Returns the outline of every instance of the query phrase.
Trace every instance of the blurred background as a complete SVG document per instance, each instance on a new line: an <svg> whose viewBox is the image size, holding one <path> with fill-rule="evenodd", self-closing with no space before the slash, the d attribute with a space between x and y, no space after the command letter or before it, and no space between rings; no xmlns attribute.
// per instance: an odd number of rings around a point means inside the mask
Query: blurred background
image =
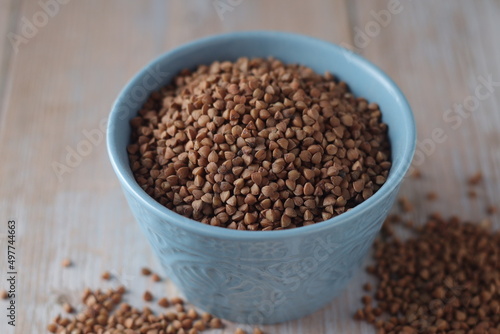
<svg viewBox="0 0 500 334"><path fill-rule="evenodd" d="M179 45L208 35L243 30L276 30L300 33L339 44L364 56L388 73L405 93L415 113L419 139L411 176L406 178L401 194L413 203L415 209L407 215L418 223L433 211L477 221L490 220L498 227L500 223L498 215L488 215L486 207L499 203L500 151L500 46L498 42L500 2L495 0L474 2L465 0L420 1L402 0L351 1L331 0L290 1L282 0L177 0L109 1L87 0L0 0L0 195L0 288L6 277L7 220L14 219L17 223L16 257L18 273L16 297L17 327L8 326L2 311L0 333L43 333L50 319L60 312L63 301L77 301L84 286L98 287L124 284L139 292L131 295L131 301L140 299L140 292L147 288L175 294L175 288L168 283L154 287L138 273L142 266L159 267L130 212L108 161L105 144L105 123L113 101L129 79L153 58ZM361 285L369 277L361 271L341 296L324 309L306 318L289 323L263 327L270 333L373 333L371 326L353 321L351 316L360 305ZM479 172L484 176L479 186L471 188L466 179ZM99 275L107 269L115 278L103 283ZM61 261L69 257L75 265L62 269ZM215 333L233 333L235 326L231 325ZM431 192L435 192L436 199L430 202Z"/></svg>

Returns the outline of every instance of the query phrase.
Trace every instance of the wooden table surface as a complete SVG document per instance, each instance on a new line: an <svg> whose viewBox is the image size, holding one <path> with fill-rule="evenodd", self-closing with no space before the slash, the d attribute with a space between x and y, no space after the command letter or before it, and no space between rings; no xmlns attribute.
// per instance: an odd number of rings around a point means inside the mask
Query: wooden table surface
<svg viewBox="0 0 500 334"><path fill-rule="evenodd" d="M17 279L16 296L17 326L7 326L6 301L0 301L0 333L44 333L48 320L61 311L61 303L67 300L76 303L83 287L106 287L124 284L133 290L128 300L141 305L140 296L147 287L157 294L177 294L171 283L153 283L139 274L140 267L160 268L132 216L109 162L100 124L105 120L118 93L128 80L151 59L181 44L207 35L240 30L270 29L302 33L350 47L382 68L399 84L414 110L419 136L419 145L414 166L424 173L420 180L406 179L401 192L417 206L410 217L421 222L429 212L437 210L447 215L456 214L467 219L480 220L486 217L485 207L500 201L500 42L500 1L426 1L343 1L321 0L306 1L196 0L157 1L89 0L0 0L0 177L2 184L0 191L0 287L7 287L7 220L17 221L16 260ZM342 295L325 308L308 317L288 323L262 327L269 333L374 333L370 326L352 320L352 313L360 306L361 286L369 277L360 271ZM466 178L478 171L483 173L484 181L477 189L479 197L475 200L469 199ZM424 198L429 191L438 191L439 198L431 203ZM106 269L114 275L113 281L105 282L99 277ZM84 154L68 162L67 157L73 149ZM229 324L226 329L212 333L233 333L237 324ZM62 269L61 261L69 257L75 265ZM85 144L88 134L93 134L93 143ZM500 223L497 215L491 220L498 227Z"/></svg>

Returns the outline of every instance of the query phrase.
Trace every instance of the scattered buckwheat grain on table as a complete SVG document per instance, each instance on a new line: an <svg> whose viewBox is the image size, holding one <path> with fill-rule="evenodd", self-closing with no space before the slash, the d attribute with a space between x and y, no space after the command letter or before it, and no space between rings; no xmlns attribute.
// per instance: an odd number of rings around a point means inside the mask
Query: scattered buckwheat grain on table
<svg viewBox="0 0 500 334"><path fill-rule="evenodd" d="M190 309L186 312L174 311L156 314L146 306L141 310L121 301L126 290L121 287L106 291L85 289L82 295L82 301L85 307L82 311L71 317L66 317L59 315L47 326L47 330L52 333L63 333L86 334L90 333L103 334L134 334L138 333L151 334L196 334L210 328L220 328L224 325L220 320L207 313L199 314L194 309ZM72 313L76 310L69 304L65 304L63 308L66 313ZM176 297L177 301L183 301Z"/></svg>
<svg viewBox="0 0 500 334"><path fill-rule="evenodd" d="M62 307L67 316L57 315L47 327L49 333L64 334L187 334L197 334L207 330L224 328L222 320L208 313L199 313L193 308L187 306L185 301L179 297L161 297L157 303L167 312L155 312L148 307L154 298L151 292L145 291L142 298L148 305L141 310L123 301L126 289L123 285L114 289L103 290L99 289L94 290L87 288L83 291L81 298L83 308L79 305L73 306L66 302ZM141 270L148 276L153 272L146 268ZM253 333L264 333L257 326ZM235 333L239 333L243 330L238 328Z"/></svg>
<svg viewBox="0 0 500 334"><path fill-rule="evenodd" d="M422 227L413 227L409 224L404 223L396 216L390 217L384 225L380 239L375 242L374 249L375 265L368 267L368 271L379 279L374 292L375 301L369 294L363 297L364 308L358 310L355 315L356 319L368 321L376 326L379 333L453 333L458 334L475 333L500 334L500 232L492 230L483 224L475 224L464 222L455 217L445 219L434 213ZM401 226L406 226L413 233L410 238L400 239L395 231Z"/></svg>
<svg viewBox="0 0 500 334"><path fill-rule="evenodd" d="M378 105L350 93L346 83L335 80L331 74L317 75L311 68L293 64L285 64L275 59L253 59L241 58L234 62L224 61L200 66L193 71L184 70L175 77L171 84L151 94L136 117L131 120L132 133L128 151L131 168L139 185L158 202L180 214L206 224L240 230L278 230L304 226L323 221L343 213L370 197L385 183L391 164L391 153L386 124L382 122Z"/></svg>

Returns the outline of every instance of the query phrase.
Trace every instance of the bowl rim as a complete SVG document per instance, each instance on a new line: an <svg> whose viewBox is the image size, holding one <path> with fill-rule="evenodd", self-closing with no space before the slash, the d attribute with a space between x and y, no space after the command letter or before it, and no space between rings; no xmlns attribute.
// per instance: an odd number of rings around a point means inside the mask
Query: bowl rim
<svg viewBox="0 0 500 334"><path fill-rule="evenodd" d="M381 202L398 187L409 168L416 148L416 130L414 117L410 107L403 93L392 79L378 67L366 59L352 51L330 42L304 35L285 32L258 30L250 31L234 32L214 35L195 40L177 47L157 57L139 71L126 85L120 92L112 107L108 120L106 135L107 150L111 164L122 186L144 205L168 222L179 228L198 234L220 238L244 240L249 241L283 239L320 233L363 215L367 209ZM184 54L214 43L226 40L239 39L258 39L256 38L273 39L287 39L299 44L305 43L331 49L331 52L342 53L350 57L350 61L363 68L363 71L369 73L390 92L404 115L405 122L401 125L406 128L404 137L397 140L404 140L404 153L392 166L385 184L372 196L345 213L315 224L298 228L283 230L260 231L236 230L208 225L183 216L165 207L148 195L138 184L132 176L127 175L126 170L130 168L128 164L121 164L118 158L119 151L114 134L121 127L117 127L118 110L117 106L126 99L127 94L147 73L148 69L179 53Z"/></svg>

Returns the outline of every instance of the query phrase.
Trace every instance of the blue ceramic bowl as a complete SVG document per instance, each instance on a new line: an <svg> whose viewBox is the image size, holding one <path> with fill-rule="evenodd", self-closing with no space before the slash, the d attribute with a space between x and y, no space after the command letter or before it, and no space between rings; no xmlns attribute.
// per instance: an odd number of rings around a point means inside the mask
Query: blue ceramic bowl
<svg viewBox="0 0 500 334"><path fill-rule="evenodd" d="M375 237L394 202L400 184L412 160L416 139L413 115L405 98L393 81L379 69L363 58L341 47L305 36L276 32L258 31L233 33L206 38L184 45L164 54L142 69L127 85L120 94L110 114L107 135L107 144L111 162L133 213L167 274L191 303L219 317L240 323L267 324L286 321L312 313L331 301L343 288L363 261ZM310 67L319 73L329 71L349 85L353 93L379 104L383 114L383 121L389 125L393 165L386 183L370 198L346 213L315 225L280 231L240 231L206 225L184 217L162 206L143 191L135 181L130 168L126 149L130 135L129 120L134 117L150 93L168 83L182 69L210 63L216 60L235 60L240 56L253 57L274 57L288 63L299 63Z"/></svg>

